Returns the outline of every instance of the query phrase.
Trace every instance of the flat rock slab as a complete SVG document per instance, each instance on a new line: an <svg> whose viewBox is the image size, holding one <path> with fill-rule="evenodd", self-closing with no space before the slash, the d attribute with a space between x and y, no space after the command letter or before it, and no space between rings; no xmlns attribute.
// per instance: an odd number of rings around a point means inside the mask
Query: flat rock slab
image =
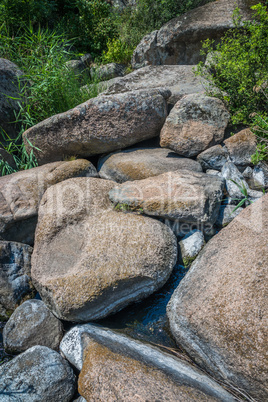
<svg viewBox="0 0 268 402"><path fill-rule="evenodd" d="M14 242L0 241L0 305L9 313L13 311L26 295L30 294L34 290L31 281L31 256L33 249L29 245Z"/></svg>
<svg viewBox="0 0 268 402"><path fill-rule="evenodd" d="M177 65L171 66L166 65L162 66L150 66L144 67L129 74L122 78L119 78L110 84L104 94L113 94L136 90L154 88L167 88L171 91L171 95L168 99L168 103L173 105L186 94L197 93L203 93L205 90L204 85L206 81L194 75L193 66L185 65Z"/></svg>
<svg viewBox="0 0 268 402"><path fill-rule="evenodd" d="M84 157L110 152L129 146L144 140L158 136L167 116L166 98L170 96L170 91L158 89L154 90L135 91L114 95L100 95L64 113L53 116L28 129L23 135L25 146L29 152L31 148L27 140L42 151L34 150L39 164L61 160L64 155Z"/></svg>
<svg viewBox="0 0 268 402"><path fill-rule="evenodd" d="M83 364L79 379L79 393L87 400L94 400L105 401L109 400L136 401L154 401L159 400L176 401L180 400L187 401L233 401L234 399L228 392L207 376L189 364L172 356L162 352L158 349L107 329L89 324L75 327L81 334L80 342L75 346L83 353Z"/></svg>
<svg viewBox="0 0 268 402"><path fill-rule="evenodd" d="M181 157L168 149L158 148L135 148L107 155L107 156L100 158L98 165L98 169L100 177L122 183L126 181L140 180L150 177L159 175L166 172L179 170L180 169L186 169L191 171L202 172L201 165L196 161L187 158Z"/></svg>
<svg viewBox="0 0 268 402"><path fill-rule="evenodd" d="M248 1L240 0L235 1L231 0L219 0L194 9L182 15L167 22L160 30L152 32L144 37L133 53L132 62L132 67L136 69L148 65L181 65L197 64L202 58L200 51L202 47L202 41L209 38L214 40L219 41L226 31L234 27L233 18L233 12L237 6L240 10L242 20L250 20L252 16L252 11L250 7L259 2L255 0Z"/></svg>
<svg viewBox="0 0 268 402"><path fill-rule="evenodd" d="M179 100L169 114L161 131L160 140L161 147L165 147L173 150L180 155L187 157L193 157L212 146L222 142L224 135L230 116L222 101L218 99L200 94L185 95L180 101Z"/></svg>
<svg viewBox="0 0 268 402"><path fill-rule="evenodd" d="M44 346L34 346L7 363L0 366L0 394L1 402L23 401L32 402L67 402L71 401L76 389L75 376L67 361L61 357L58 353Z"/></svg>
<svg viewBox="0 0 268 402"><path fill-rule="evenodd" d="M114 186L114 182L100 179L80 178L66 181L49 188L46 192L40 205L39 216L32 262L32 275L33 281L43 300L57 317L69 321L82 322L101 318L121 309L133 301L137 301L149 295L165 284L176 262L177 254L176 237L166 225L146 217L114 211L108 197L109 190Z"/></svg>
<svg viewBox="0 0 268 402"><path fill-rule="evenodd" d="M221 202L224 183L220 177L207 175L205 173L193 172L185 170L165 173L161 175L142 180L124 183L114 188L108 193L111 200L118 208L123 207L130 210L142 210L145 214L190 223L214 223L217 217Z"/></svg>
<svg viewBox="0 0 268 402"><path fill-rule="evenodd" d="M226 227L211 239L197 258L171 298L167 311L171 330L176 340L199 365L218 378L228 381L249 394L254 400L263 401L268 399L267 388L268 382L266 353L268 345L267 294L267 277L268 255L267 241L268 231L268 194L244 210Z"/></svg>
<svg viewBox="0 0 268 402"><path fill-rule="evenodd" d="M46 189L51 186L57 183L72 177L87 176L97 176L97 172L93 165L88 160L75 160L68 162L57 162L15 173L0 178L0 235L4 240L8 240L26 243L32 245L34 241L34 234L37 221L37 216L39 203Z"/></svg>
<svg viewBox="0 0 268 402"><path fill-rule="evenodd" d="M35 345L45 346L57 350L63 335L63 327L61 322L55 317L41 300L28 300L18 307L11 316L4 328L3 333L3 341L5 350L13 354L20 353L25 351Z"/></svg>

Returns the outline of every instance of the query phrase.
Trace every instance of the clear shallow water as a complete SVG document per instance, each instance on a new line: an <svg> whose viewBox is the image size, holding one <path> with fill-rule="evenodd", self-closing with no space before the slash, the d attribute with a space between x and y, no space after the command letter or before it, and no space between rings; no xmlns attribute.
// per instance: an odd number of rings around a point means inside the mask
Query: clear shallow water
<svg viewBox="0 0 268 402"><path fill-rule="evenodd" d="M181 265L176 265L167 283L158 291L152 295L140 302L133 304L119 312L107 318L98 321L98 324L114 329L118 330L132 337L132 338L157 344L168 347L177 347L170 333L166 312L166 307L174 291L187 272L187 269Z"/></svg>

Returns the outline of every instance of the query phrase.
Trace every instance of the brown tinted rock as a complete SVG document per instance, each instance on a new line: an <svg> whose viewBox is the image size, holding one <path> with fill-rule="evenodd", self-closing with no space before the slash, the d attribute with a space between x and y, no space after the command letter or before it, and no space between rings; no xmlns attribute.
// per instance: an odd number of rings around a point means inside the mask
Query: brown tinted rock
<svg viewBox="0 0 268 402"><path fill-rule="evenodd" d="M187 363L163 352L156 348L134 340L121 334L92 325L85 325L85 331L83 335L84 351L84 363L79 378L79 393L88 400L107 401L188 401L235 401L231 395L203 373Z"/></svg>
<svg viewBox="0 0 268 402"><path fill-rule="evenodd" d="M49 162L63 159L63 155L76 155L82 157L109 152L123 148L144 140L155 137L159 134L167 115L166 101L164 97L170 97L169 90L154 90L134 91L123 94L105 96L100 95L64 113L53 116L27 130L24 134L24 142L29 152L30 148L27 139L41 151L34 150L40 165Z"/></svg>
<svg viewBox="0 0 268 402"><path fill-rule="evenodd" d="M168 100L169 104L173 105L186 94L197 93L204 93L204 80L202 80L193 73L193 66L184 65L164 66L149 66L142 68L127 75L125 77L116 79L116 81L111 83L105 93L110 94L120 93L135 90L154 88L159 88L163 87L167 88L171 91L171 95Z"/></svg>
<svg viewBox="0 0 268 402"><path fill-rule="evenodd" d="M268 194L239 214L226 228L221 230L205 247L193 264L175 292L168 306L168 315L172 332L178 342L190 355L199 364L215 376L229 381L242 390L248 392L255 400L262 401L268 399L267 388L268 379L267 372L267 361L265 355L268 346L267 319L267 277L268 255L267 243L268 227Z"/></svg>
<svg viewBox="0 0 268 402"><path fill-rule="evenodd" d="M227 149L231 160L235 165L243 167L247 166L251 164L251 157L255 152L257 148L257 140L256 136L252 133L250 129L245 129L234 135L224 141L225 146Z"/></svg>
<svg viewBox="0 0 268 402"><path fill-rule="evenodd" d="M202 172L201 164L191 159L181 157L168 149L158 148L135 148L112 154L104 157L99 160L98 167L100 177L107 179L113 180L120 183L128 181L144 179L149 177L156 176L169 171L175 171L181 169L185 169L193 171Z"/></svg>
<svg viewBox="0 0 268 402"><path fill-rule="evenodd" d="M32 293L33 289L31 281L31 261L32 247L24 244L12 242L0 241L0 304L9 314L13 311L26 295Z"/></svg>
<svg viewBox="0 0 268 402"><path fill-rule="evenodd" d="M166 282L176 262L177 251L176 238L167 226L157 221L137 215L113 211L107 192L114 186L114 182L100 179L80 178L66 181L49 188L44 195L40 207L32 264L32 275L33 281L43 300L58 318L73 321L87 321L101 318L121 309L133 301L139 300L154 292Z"/></svg>
<svg viewBox="0 0 268 402"><path fill-rule="evenodd" d="M25 351L33 346L38 345L45 346L57 350L63 335L63 328L62 324L49 310L41 300L28 300L18 307L11 316L4 328L3 335L4 349L10 353L20 353Z"/></svg>
<svg viewBox="0 0 268 402"><path fill-rule="evenodd" d="M15 116L14 112L18 113L20 109L19 107L18 100L23 103L24 99L20 92L20 88L21 90L25 84L25 80L23 78L24 73L19 69L17 65L6 59L0 58L0 127L5 130L8 135L12 138L16 138L18 134L18 126L10 123L15 121Z"/></svg>
<svg viewBox="0 0 268 402"><path fill-rule="evenodd" d="M202 173L183 170L165 173L161 175L137 181L127 182L114 188L109 192L109 196L113 203L119 207L127 207L131 210L142 210L145 214L190 223L204 223L209 222L213 223L216 219L219 209L222 197L223 183L222 179L216 176L212 176Z"/></svg>
<svg viewBox="0 0 268 402"><path fill-rule="evenodd" d="M200 94L185 95L180 101L179 100L169 114L161 131L160 140L160 145L173 150L179 154L188 157L195 156L210 147L221 142L224 137L224 132L229 120L229 114L224 106L223 102L218 99Z"/></svg>
<svg viewBox="0 0 268 402"><path fill-rule="evenodd" d="M37 216L39 203L46 189L51 186L57 183L72 177L85 176L96 176L97 172L93 165L88 160L75 160L68 162L59 162L48 164L44 166L22 171L6 176L0 178L0 235L3 239L33 244L34 234L37 221Z"/></svg>
<svg viewBox="0 0 268 402"><path fill-rule="evenodd" d="M139 68L148 65L166 65L189 64L197 64L202 58L199 51L202 47L202 41L209 38L218 41L227 30L234 27L233 18L233 13L236 7L240 9L242 20L247 20L251 18L252 14L250 7L259 2L252 0L248 1L240 0L219 0L194 9L166 23L159 31L155 31L150 34L145 36L135 50L132 59L132 68Z"/></svg>

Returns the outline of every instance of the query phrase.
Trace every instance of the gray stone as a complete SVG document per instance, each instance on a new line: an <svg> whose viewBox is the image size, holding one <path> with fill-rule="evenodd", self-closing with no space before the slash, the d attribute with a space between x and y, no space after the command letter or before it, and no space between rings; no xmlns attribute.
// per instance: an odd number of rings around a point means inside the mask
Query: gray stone
<svg viewBox="0 0 268 402"><path fill-rule="evenodd" d="M243 172L243 174L242 172L244 178L247 179L251 179L253 175L253 170L249 165Z"/></svg>
<svg viewBox="0 0 268 402"><path fill-rule="evenodd" d="M108 197L108 193L115 183L107 180L88 178L78 178L65 181L49 188L42 199L40 206L31 270L33 281L43 300L58 318L70 321L81 322L102 318L125 307L132 302L140 300L157 290L167 281L176 262L177 254L177 246L176 237L166 225L153 219L135 214L127 214L115 211Z"/></svg>
<svg viewBox="0 0 268 402"><path fill-rule="evenodd" d="M215 377L228 383L247 394L255 401L265 401L268 397L268 390L267 360L265 355L268 345L267 304L267 274L268 258L267 247L268 225L268 193L263 198L246 208L225 228L212 238L203 249L173 294L167 308L171 331L179 346L183 348L199 366Z"/></svg>
<svg viewBox="0 0 268 402"><path fill-rule="evenodd" d="M79 378L79 393L84 396L87 400L94 399L102 401L119 400L125 401L140 400L172 400L194 401L207 400L234 401L233 397L218 384L194 367L185 362L158 349L107 329L87 324L70 330L80 334L78 338L73 339L73 349L77 350L84 361Z"/></svg>
<svg viewBox="0 0 268 402"><path fill-rule="evenodd" d="M125 150L121 152L110 154L107 156L100 158L98 165L98 169L100 177L121 183L126 181L130 181L144 179L150 177L159 175L166 172L179 170L180 169L185 169L193 171L202 172L202 169L199 163L191 159L181 157L168 149L158 148L135 148L133 149Z"/></svg>
<svg viewBox="0 0 268 402"><path fill-rule="evenodd" d="M51 117L27 130L23 135L26 148L30 151L29 141L42 151L34 151L40 164L62 159L63 155L89 156L114 151L154 137L158 136L167 116L166 98L170 97L170 91L166 90L155 89L151 90L136 91L115 95L100 95L66 112Z"/></svg>
<svg viewBox="0 0 268 402"><path fill-rule="evenodd" d="M9 312L12 312L25 296L33 292L33 288L30 275L32 247L24 244L16 243L12 242L0 241L0 305Z"/></svg>
<svg viewBox="0 0 268 402"><path fill-rule="evenodd" d="M108 94L113 94L135 90L154 88L160 88L164 87L169 89L171 91L171 95L168 99L168 104L173 105L185 95L193 93L204 93L204 85L206 81L194 75L193 66L183 65L165 66L148 66L135 71L122 78L117 78L116 81L111 83L105 93Z"/></svg>
<svg viewBox="0 0 268 402"><path fill-rule="evenodd" d="M179 100L169 114L161 131L160 140L161 147L170 148L182 156L191 157L195 156L214 145L219 143L223 140L225 130L229 120L229 114L222 101L216 98L206 96L202 94L185 95L180 101Z"/></svg>
<svg viewBox="0 0 268 402"><path fill-rule="evenodd" d="M184 263L185 266L189 265L197 256L198 255L205 244L205 240L204 236L202 232L198 230L194 230L185 236L184 237L179 243L180 250L182 259Z"/></svg>
<svg viewBox="0 0 268 402"><path fill-rule="evenodd" d="M239 200L241 200L246 197L253 202L262 197L263 193L260 191L251 190L248 185L242 174L232 162L226 162L221 171L221 176L225 179L225 183L228 194L234 204L238 204ZM242 193L241 189L244 191Z"/></svg>
<svg viewBox="0 0 268 402"><path fill-rule="evenodd" d="M0 127L12 138L16 138L18 134L19 130L19 126L14 123L12 124L10 123L15 121L15 116L14 112L18 113L20 109L18 102L23 103L25 100L24 96L21 94L21 90L26 83L25 79L23 78L24 74L15 64L8 60L0 58Z"/></svg>
<svg viewBox="0 0 268 402"><path fill-rule="evenodd" d="M267 163L263 162L260 162L254 167L253 172L253 179L256 185L260 187L265 188L268 186L268 167Z"/></svg>
<svg viewBox="0 0 268 402"><path fill-rule="evenodd" d="M26 301L16 309L5 326L3 332L3 341L5 350L11 353L20 353L25 351L35 345L46 346L52 349L57 350L63 335L63 327L60 321L55 317L41 300L30 300Z"/></svg>
<svg viewBox="0 0 268 402"><path fill-rule="evenodd" d="M234 28L233 17L233 12L237 6L240 10L242 21L251 19L252 13L251 6L259 1L250 1L238 0L235 2L232 0L219 0L194 9L180 16L169 21L159 30L145 36L135 50L132 59L132 68L139 68L148 65L173 65L184 64L182 65L196 64L205 57L199 55L202 47L202 41L208 38L218 42L225 32L231 28Z"/></svg>
<svg viewBox="0 0 268 402"><path fill-rule="evenodd" d="M91 77L95 77L100 80L109 80L117 77L121 77L124 76L126 70L126 66L124 64L112 63L108 63L110 64L100 65L93 65L90 69L90 71Z"/></svg>
<svg viewBox="0 0 268 402"><path fill-rule="evenodd" d="M208 175L204 173L194 172L186 170L177 170L179 171L165 173L161 175L137 181L127 182L115 187L109 192L109 196L112 202L118 207L122 206L132 210L142 210L145 214L178 221L190 223L214 223L217 217L222 197L222 193L224 184L222 179L218 177Z"/></svg>
<svg viewBox="0 0 268 402"><path fill-rule="evenodd" d="M221 170L223 166L227 161L228 157L228 153L225 148L224 148L220 145L216 145L204 151L197 156L197 160L201 165L204 170L212 169L215 170Z"/></svg>
<svg viewBox="0 0 268 402"><path fill-rule="evenodd" d="M90 73L91 56L92 55L88 54L83 56L78 60L71 60L67 62L66 63L67 68L73 71L75 75L87 74L88 76Z"/></svg>
<svg viewBox="0 0 268 402"><path fill-rule="evenodd" d="M217 176L221 177L221 172L220 172L217 170L212 169L208 169L207 171L206 169L206 174L213 175L213 176Z"/></svg>
<svg viewBox="0 0 268 402"><path fill-rule="evenodd" d="M235 206L233 205L225 204L227 205L221 205L217 219L215 224L219 227L224 227L228 225L235 217L239 215L239 213L243 211L244 209L241 207L240 207L235 210Z"/></svg>
<svg viewBox="0 0 268 402"><path fill-rule="evenodd" d="M23 401L32 402L67 402L71 401L76 389L75 376L67 361L61 357L58 353L44 346L34 346L7 363L0 366L0 388L1 402Z"/></svg>
<svg viewBox="0 0 268 402"><path fill-rule="evenodd" d="M46 189L54 184L72 177L87 176L98 176L96 169L88 160L74 160L69 162L59 162L48 164L44 166L33 168L29 170L20 171L0 178L0 237L6 240L15 241L25 243L32 245L34 241L34 235L36 226L39 203Z"/></svg>

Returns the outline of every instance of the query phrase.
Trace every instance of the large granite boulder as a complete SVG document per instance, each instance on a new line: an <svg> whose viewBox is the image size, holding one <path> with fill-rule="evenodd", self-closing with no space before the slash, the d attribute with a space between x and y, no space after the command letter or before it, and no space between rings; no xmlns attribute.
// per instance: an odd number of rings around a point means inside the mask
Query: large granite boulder
<svg viewBox="0 0 268 402"><path fill-rule="evenodd" d="M166 98L170 96L170 91L157 89L153 90L133 91L116 95L100 95L66 112L51 117L28 129L23 135L25 146L29 152L31 148L27 140L42 151L34 150L39 163L42 164L62 159L63 155L76 155L82 157L105 153L124 148L144 140L158 136L167 116Z"/></svg>
<svg viewBox="0 0 268 402"><path fill-rule="evenodd" d="M108 193L111 200L118 208L123 207L129 210L140 210L147 215L160 217L187 223L214 223L217 217L221 203L224 184L220 177L207 175L202 173L185 170L177 170L179 171L165 173L161 175L137 181L127 182L115 187Z"/></svg>
<svg viewBox="0 0 268 402"><path fill-rule="evenodd" d="M114 186L114 182L100 179L82 178L68 180L49 188L41 201L32 262L32 279L43 300L57 317L66 320L78 322L99 319L121 309L133 301L137 301L149 295L161 287L167 280L176 262L177 252L176 238L167 226L157 221L142 216L114 211L108 197L109 190Z"/></svg>
<svg viewBox="0 0 268 402"><path fill-rule="evenodd" d="M37 216L39 203L46 189L55 184L69 178L81 176L97 176L97 172L93 165L88 160L76 160L68 162L58 162L11 174L0 178L0 236L5 240L9 240L26 243L32 245L34 241L34 234L37 221Z"/></svg>
<svg viewBox="0 0 268 402"><path fill-rule="evenodd" d="M204 85L205 81L196 76L193 71L193 66L183 65L179 65L169 66L165 65L163 66L148 66L135 71L122 78L118 78L108 86L105 94L115 94L135 90L159 88L165 87L171 91L171 95L168 99L168 104L173 105L185 95L193 93L204 93Z"/></svg>
<svg viewBox="0 0 268 402"><path fill-rule="evenodd" d="M6 402L16 401L39 402L67 402L71 401L76 389L75 378L73 371L66 360L61 357L58 353L44 346L34 346L7 363L0 366L0 390L1 401Z"/></svg>
<svg viewBox="0 0 268 402"><path fill-rule="evenodd" d="M12 138L16 138L18 134L19 126L12 122L16 120L14 112L18 113L20 109L19 106L19 102L23 102L25 100L21 92L23 88L26 83L23 77L24 73L12 62L6 59L0 58L0 127ZM1 137L1 142L3 140Z"/></svg>
<svg viewBox="0 0 268 402"><path fill-rule="evenodd" d="M250 0L246 1L242 0L219 0L194 9L166 23L161 29L145 36L135 50L132 59L132 68L139 68L148 65L176 65L197 64L202 58L199 51L202 47L202 41L209 38L217 42L227 30L234 27L232 15L236 7L240 9L242 21L251 19L252 13L251 6L259 2L256 0Z"/></svg>
<svg viewBox="0 0 268 402"><path fill-rule="evenodd" d="M5 350L11 353L20 353L25 351L35 345L45 346L57 350L63 335L63 327L61 321L55 317L41 300L27 300L15 310L6 324L3 331L3 341Z"/></svg>
<svg viewBox="0 0 268 402"><path fill-rule="evenodd" d="M225 130L229 120L229 114L221 100L201 94L193 94L184 96L180 101L179 100L169 114L161 131L160 140L161 147L169 148L181 155L187 157L192 157L197 155L214 145L218 144L223 140Z"/></svg>
<svg viewBox="0 0 268 402"><path fill-rule="evenodd" d="M161 352L159 349L132 339L126 336L104 328L87 324L77 326L65 335L62 345L67 355L73 362L74 353L80 363L79 388L79 392L87 400L110 401L177 401L234 401L233 397L216 382L191 365L169 354Z"/></svg>
<svg viewBox="0 0 268 402"><path fill-rule="evenodd" d="M267 276L268 256L267 247L268 225L268 195L266 195L238 215L231 223L210 240L193 264L173 295L167 309L171 330L179 345L183 347L198 364L216 377L227 381L246 392L257 401L263 401L268 399L267 387L268 383L266 353L268 345L267 298Z"/></svg>
<svg viewBox="0 0 268 402"><path fill-rule="evenodd" d="M32 286L30 273L31 269L31 261L32 247L19 243L0 241L0 309L6 313L4 315L6 319L21 302L23 298L33 292L33 286Z"/></svg>
<svg viewBox="0 0 268 402"><path fill-rule="evenodd" d="M138 180L159 175L166 172L179 170L180 169L186 169L191 171L202 172L201 165L196 161L187 158L181 157L168 149L158 148L136 148L110 154L99 159L98 168L100 177L121 183L127 181Z"/></svg>

